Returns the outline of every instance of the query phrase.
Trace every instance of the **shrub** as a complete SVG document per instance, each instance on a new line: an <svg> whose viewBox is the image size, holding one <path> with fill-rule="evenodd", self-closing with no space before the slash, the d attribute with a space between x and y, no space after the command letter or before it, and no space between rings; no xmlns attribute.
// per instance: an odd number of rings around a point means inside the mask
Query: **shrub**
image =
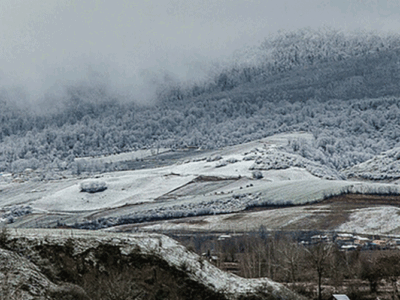
<svg viewBox="0 0 400 300"><path fill-rule="evenodd" d="M259 179L263 178L263 175L261 171L254 171L253 170L252 175L254 179Z"/></svg>
<svg viewBox="0 0 400 300"><path fill-rule="evenodd" d="M4 226L0 232L0 248L5 248L7 247L7 243L10 235L7 227Z"/></svg>
<svg viewBox="0 0 400 300"><path fill-rule="evenodd" d="M92 193L101 192L107 189L107 186L105 182L101 181L89 181L85 182L82 182L80 185L80 190L81 192L85 192Z"/></svg>

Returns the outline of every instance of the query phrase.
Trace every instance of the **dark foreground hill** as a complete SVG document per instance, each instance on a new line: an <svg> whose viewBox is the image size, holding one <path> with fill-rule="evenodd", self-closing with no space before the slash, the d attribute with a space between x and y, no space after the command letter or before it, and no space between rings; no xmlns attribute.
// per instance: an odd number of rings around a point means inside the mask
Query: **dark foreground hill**
<svg viewBox="0 0 400 300"><path fill-rule="evenodd" d="M134 235L64 230L20 230L10 232L2 231L1 242L3 249L0 249L1 299L150 299L289 299L300 299L302 298L281 285L266 278L256 279L246 279L221 271L195 254L187 250L168 237L156 234L138 234Z"/></svg>

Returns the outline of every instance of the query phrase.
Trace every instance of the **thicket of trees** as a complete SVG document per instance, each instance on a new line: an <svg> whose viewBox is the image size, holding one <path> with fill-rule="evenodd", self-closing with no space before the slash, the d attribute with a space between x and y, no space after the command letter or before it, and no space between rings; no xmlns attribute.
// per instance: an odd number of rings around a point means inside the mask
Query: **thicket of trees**
<svg viewBox="0 0 400 300"><path fill-rule="evenodd" d="M366 160L381 152L400 145L400 103L400 58L400 37L395 35L380 36L367 33L355 35L347 35L333 31L321 31L302 30L295 32L283 33L267 40L258 47L239 54L234 63L220 67L204 82L175 84L159 89L156 104L147 106L129 102L121 102L101 87L73 86L67 88L67 97L46 113L36 113L8 102L6 94L0 95L0 171L20 172L27 168L38 168L56 171L69 170L76 173L79 167L74 158L124 152L147 147L168 147L173 149L188 146L215 148L249 141L281 132L294 131L306 131L314 133L315 141L311 144L294 140L289 149L336 170L340 170ZM93 168L96 172L101 171L102 167Z"/></svg>
<svg viewBox="0 0 400 300"><path fill-rule="evenodd" d="M219 258L215 263L223 269L226 264L235 263L239 275L247 278L268 277L275 281L286 283L293 289L311 299L330 299L332 293L346 294L352 299L374 299L378 296L382 299L395 299L399 297L397 281L400 277L400 250L394 250L340 251L336 244L324 242L316 243L309 245L300 243L299 235L278 232L270 234L261 228L259 232L242 236L238 236L219 241L204 237L192 237L191 239L182 241L189 248L200 253L204 253L209 256L213 255Z"/></svg>

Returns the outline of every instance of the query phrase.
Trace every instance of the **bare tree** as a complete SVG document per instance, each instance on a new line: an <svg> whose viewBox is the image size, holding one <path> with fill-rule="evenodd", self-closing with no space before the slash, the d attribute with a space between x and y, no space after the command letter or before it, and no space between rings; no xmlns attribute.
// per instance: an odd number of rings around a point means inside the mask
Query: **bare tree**
<svg viewBox="0 0 400 300"><path fill-rule="evenodd" d="M270 239L266 240L252 237L246 237L243 244L244 250L240 260L240 265L242 272L243 276L249 278L261 277L266 276L272 279L274 274L275 261L274 256L273 250L274 240Z"/></svg>
<svg viewBox="0 0 400 300"><path fill-rule="evenodd" d="M379 269L380 269L382 276L392 283L393 291L394 296L397 295L398 290L397 287L397 283L398 279L400 276L400 255L397 253L391 253L379 257L378 260Z"/></svg>
<svg viewBox="0 0 400 300"><path fill-rule="evenodd" d="M333 250L333 246L334 245L330 244L319 243L308 248L305 248L307 261L309 262L311 267L316 271L318 280L318 299L321 300L322 298L322 277L325 273L329 267L330 263L330 258L332 255Z"/></svg>
<svg viewBox="0 0 400 300"><path fill-rule="evenodd" d="M383 277L379 269L378 256L374 254L368 253L368 255L362 255L360 260L361 262L361 271L360 275L361 279L366 280L369 282L370 288L371 293L376 293L377 291L378 284L379 280Z"/></svg>
<svg viewBox="0 0 400 300"><path fill-rule="evenodd" d="M84 287L89 293L93 297L100 300L132 300L141 299L145 293L143 289L136 284L135 278L128 270L124 270L120 272L113 270L108 274L103 274L97 278L88 278L84 283Z"/></svg>
<svg viewBox="0 0 400 300"><path fill-rule="evenodd" d="M304 252L301 246L299 246L297 242L292 239L288 238L281 238L276 244L276 250L277 258L282 269L287 273L289 278L291 282L298 282L298 274L302 257Z"/></svg>

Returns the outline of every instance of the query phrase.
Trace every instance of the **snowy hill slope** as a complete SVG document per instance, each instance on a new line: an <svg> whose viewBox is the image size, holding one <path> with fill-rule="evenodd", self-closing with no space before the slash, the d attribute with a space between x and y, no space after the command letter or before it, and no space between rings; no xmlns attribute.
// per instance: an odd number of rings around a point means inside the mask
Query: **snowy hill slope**
<svg viewBox="0 0 400 300"><path fill-rule="evenodd" d="M362 163L356 165L352 167L345 171L346 175L350 177L360 178L372 180L395 180L400 179L400 148L395 148L376 156L373 158Z"/></svg>
<svg viewBox="0 0 400 300"><path fill-rule="evenodd" d="M50 181L3 182L1 186L0 202L3 212L3 220L9 222L16 227L36 227L66 225L95 229L123 224L192 216L239 212L256 206L300 205L318 202L330 196L346 193L399 193L398 185L337 180L343 177L337 172L315 162L308 161L297 154L285 152L284 147L292 138L312 139L312 135L304 133L291 133L278 135L247 143L233 146L207 153L193 151L191 155L183 160L164 167L101 174L94 177L71 177L66 179ZM86 193L81 191L81 186L87 182L101 183L106 189L96 193Z"/></svg>

